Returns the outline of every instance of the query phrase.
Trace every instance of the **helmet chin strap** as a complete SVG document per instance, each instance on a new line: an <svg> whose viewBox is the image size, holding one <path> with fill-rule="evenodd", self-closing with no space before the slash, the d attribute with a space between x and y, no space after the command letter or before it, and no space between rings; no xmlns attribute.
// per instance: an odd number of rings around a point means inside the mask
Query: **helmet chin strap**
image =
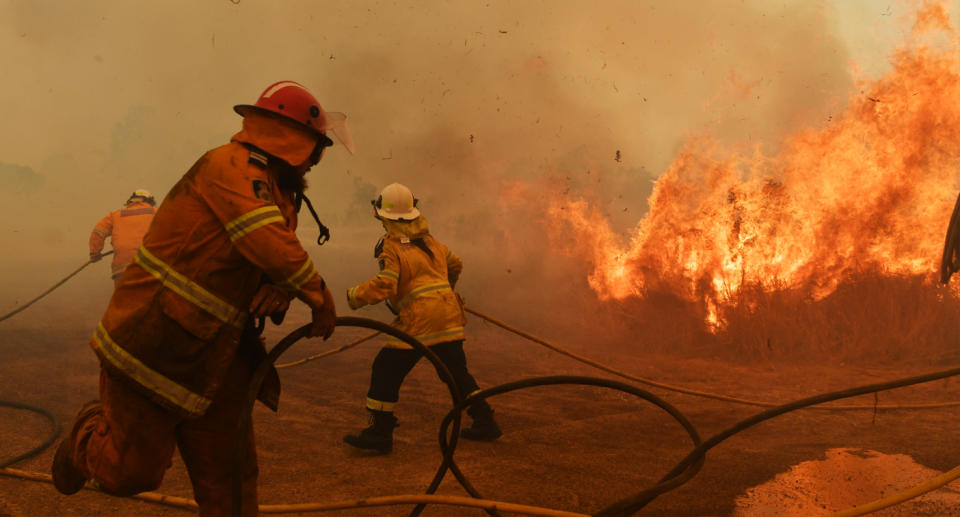
<svg viewBox="0 0 960 517"><path fill-rule="evenodd" d="M298 192L296 202L298 210L301 205L301 201L305 201L308 208L319 228L319 235L317 240L317 244L322 246L325 243L330 239L330 231L320 220L312 204L303 192Z"/></svg>

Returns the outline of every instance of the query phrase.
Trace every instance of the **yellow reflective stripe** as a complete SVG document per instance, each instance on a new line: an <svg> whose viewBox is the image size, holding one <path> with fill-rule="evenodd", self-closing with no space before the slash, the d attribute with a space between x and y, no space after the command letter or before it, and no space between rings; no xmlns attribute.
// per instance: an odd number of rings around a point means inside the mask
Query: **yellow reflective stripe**
<svg viewBox="0 0 960 517"><path fill-rule="evenodd" d="M356 293L359 287L360 286L355 286L350 288L349 288L347 292L348 300L355 300L356 298Z"/></svg>
<svg viewBox="0 0 960 517"><path fill-rule="evenodd" d="M173 291L223 322L242 329L247 315L211 293L198 284L188 279L150 253L142 244L135 258L135 262L160 281L163 286Z"/></svg>
<svg viewBox="0 0 960 517"><path fill-rule="evenodd" d="M298 290L313 277L317 273L311 260L308 256L307 260L299 270L284 281L284 286L293 290Z"/></svg>
<svg viewBox="0 0 960 517"><path fill-rule="evenodd" d="M192 392L144 364L115 343L100 321L93 337L97 349L105 359L138 383L172 403L192 414L203 414L211 404L211 400L196 394Z"/></svg>
<svg viewBox="0 0 960 517"><path fill-rule="evenodd" d="M398 305L398 309L403 307L415 299L429 292L443 291L447 291L451 290L449 283L445 282L441 282L439 283L427 284L416 288L411 291L402 299Z"/></svg>
<svg viewBox="0 0 960 517"><path fill-rule="evenodd" d="M388 402L380 401L367 397L366 400L366 408L376 411L389 412L393 412L396 402Z"/></svg>
<svg viewBox="0 0 960 517"><path fill-rule="evenodd" d="M285 220L277 205L268 205L248 212L238 217L225 225L225 229L231 241L235 241L263 226L276 222L285 224Z"/></svg>
<svg viewBox="0 0 960 517"><path fill-rule="evenodd" d="M379 273L375 276L391 279L395 281L399 281L399 274L391 270L384 270Z"/></svg>
<svg viewBox="0 0 960 517"><path fill-rule="evenodd" d="M93 232L105 237L109 236L109 233L106 231L99 228L94 228Z"/></svg>
<svg viewBox="0 0 960 517"><path fill-rule="evenodd" d="M464 339L465 335L463 326L449 328L442 331L413 336L424 345L431 345L443 342ZM397 338L391 337L385 341L386 346L399 344L405 346L411 346L407 343Z"/></svg>

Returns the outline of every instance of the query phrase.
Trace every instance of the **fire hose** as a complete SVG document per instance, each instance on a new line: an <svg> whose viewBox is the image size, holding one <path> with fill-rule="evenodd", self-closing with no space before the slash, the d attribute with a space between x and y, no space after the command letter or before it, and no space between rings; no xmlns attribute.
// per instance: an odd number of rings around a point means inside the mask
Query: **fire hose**
<svg viewBox="0 0 960 517"><path fill-rule="evenodd" d="M466 311L479 317L501 328L539 344L555 352L614 375L643 384L683 394L745 405L770 408L779 407L780 404L750 400L675 386L636 376L613 368L579 355L505 323L469 307L465 307ZM839 405L807 407L806 409L835 410L888 410L911 409L928 409L960 406L960 401L938 403L901 405Z"/></svg>
<svg viewBox="0 0 960 517"><path fill-rule="evenodd" d="M795 410L814 407L825 402L917 384L959 375L960 368L818 395L778 406L771 404L675 387L627 374L559 348L539 338L509 326L475 310L466 308L468 312L562 354L618 376L649 385L686 394L741 404L770 408L737 423L702 443L695 429L679 411L653 395L632 386L600 378L565 376L528 379L481 390L464 400L457 391L452 376L436 355L416 339L384 323L363 318L337 317L337 325L367 327L376 332L337 349L276 367L289 367L348 349L381 333L386 333L405 341L429 359L450 390L454 406L441 422L439 440L443 459L425 496L397 496L393 498L376 498L380 504L418 503L410 517L418 516L427 504L459 504L482 508L492 516L499 515L498 510L525 512L530 515L579 515L570 513L484 500L459 469L453 459L460 427L461 412L472 402L522 388L558 384L582 384L615 388L648 400L665 410L681 423L693 440L695 448L654 486L616 502L597 513L596 517L616 517L633 515L660 495L679 487L694 477L703 465L707 451L735 434L764 421ZM252 418L252 410L263 379L278 357L298 340L307 335L310 325L305 325L289 334L275 346L254 373L248 391L248 411L241 412L239 423L240 432L234 448L234 474L232 482L232 509L234 515L240 515L242 502L241 490L246 438L245 434ZM832 517L850 517L867 514L921 495L960 477L960 465L945 474L909 490L851 509L835 513ZM960 197L959 195L947 231L941 264L941 282L947 284L952 274L960 270ZM30 474L5 467L34 455L49 447L59 433L59 424L48 411L36 407L0 401L0 405L37 411L48 417L55 431L43 444L0 465L0 473L30 478ZM451 497L432 496L449 469L473 499L454 502ZM91 259L45 292L14 311L0 317L3 321L22 311L57 288L92 263ZM278 505L277 512L312 511L335 509L328 505ZM913 409L955 406L960 402L907 406L884 406L883 409ZM882 409L876 406L828 406L820 409ZM173 502L173 498L154 494L154 502ZM177 506L197 507L192 501L178 501ZM364 499L361 503L366 507L372 499Z"/></svg>
<svg viewBox="0 0 960 517"><path fill-rule="evenodd" d="M675 414L652 398L640 395L629 385L600 384L615 382L597 378L561 376L526 380L490 388L461 401L453 387L450 393L456 405L442 422L440 434L440 443L444 458L426 494L369 498L360 501L326 504L266 505L260 508L266 513L318 511L365 506L407 504L418 504L411 515L418 515L426 504L450 504L482 508L492 515L497 515L497 510L533 515L580 515L548 509L482 499L453 461L461 411L475 400L527 387L552 384L577 384L602 385L629 392L647 399L665 409L683 424L685 419L679 412ZM939 379L960 374L960 368L911 378L826 394L779 406L679 388L627 374L574 354L468 307L468 312L562 354L621 377L673 391L731 402L761 405L772 408L741 422L701 444L693 427L687 428L697 447L656 485L636 495L613 504L596 515L601 516L632 515L658 496L683 484L698 472L705 458L706 451L736 433L760 422L787 412L810 407L825 402ZM377 331L338 348L278 367L289 367L345 350L370 339L383 332L396 336L422 351L433 363L442 379L449 381L450 375L430 350L411 337L383 323L361 318L338 318L338 325L373 328ZM953 470L910 490L836 514L848 517L869 513L920 495L937 488L960 476L960 465ZM0 474L44 480L45 476L17 471L6 466L35 455L48 447L60 432L55 417L41 408L0 401L2 405L41 412L51 421L55 431L41 445L0 465ZM432 495L448 469L453 473L472 498ZM193 501L147 492L136 497L149 501L195 509ZM291 345L306 334L309 324L289 335L270 351L271 364ZM88 265L89 261L55 286L5 318L21 311L53 290ZM904 406L883 406L884 409L914 409L950 406L956 403ZM264 374L258 371L259 377L255 374L256 390L251 383L250 412ZM831 406L824 409L877 409L881 406ZM447 442L447 431L452 422L454 426L451 442ZM236 452L242 461L243 448L236 448ZM240 496L235 484L235 498Z"/></svg>
<svg viewBox="0 0 960 517"><path fill-rule="evenodd" d="M78 268L72 272L48 289L35 298L11 312L0 317L0 322L1 322L24 310L50 293L95 261L91 258ZM113 253L112 250L100 255L97 259L98 260Z"/></svg>
<svg viewBox="0 0 960 517"><path fill-rule="evenodd" d="M655 486L613 504L595 515L609 517L634 514L661 494L677 488L696 475L705 460L706 452L731 436L761 422L788 412L840 399L917 384L960 375L960 367L919 376L843 390L803 399L769 409L736 424L699 445ZM443 460L426 494L433 494L448 469L453 472L463 487L475 498L479 496L453 461L453 454L459 432L460 412L473 401L521 388L545 384L613 382L598 378L568 377L529 379L482 390L464 400L460 400L445 368L433 357L429 349L410 336L382 323L353 317L357 325L375 329L402 339L429 358L450 388L455 405L441 423L439 438ZM251 410L263 378L272 363L310 328L306 325L288 336L272 350L253 378L248 393L248 403ZM235 444L234 514L239 516L242 455L245 437L241 436ZM666 406L647 398L666 410L687 428L696 445L700 441L694 429L684 424L687 420L679 412L675 414ZM246 429L251 412L243 412L239 429ZM423 508L422 503L411 512L411 517L419 515ZM448 429L452 422L452 441L447 442ZM935 480L927 484L931 490L937 487ZM372 334L353 343L364 341L376 335ZM469 308L470 313L486 316Z"/></svg>
<svg viewBox="0 0 960 517"><path fill-rule="evenodd" d="M737 433L761 422L791 411L834 400L936 380L960 374L959 368L934 373L834 392L804 399L770 409L746 419L701 443L655 486L613 504L595 515L602 516L632 515L658 496L681 485L695 475L708 450ZM320 511L368 506L404 504L452 504L482 508L493 514L497 509L530 515L570 516L580 514L481 499L473 492L472 499L449 496L419 495L366 498L360 501L322 504L268 505L260 506L264 513ZM440 442L444 460L435 478L437 484L447 468L468 484L452 460L458 433L454 432L450 443L446 441L447 429L453 422L454 431L458 431L460 411L473 401L528 386L567 383L596 384L603 382L615 382L602 379L578 377L552 377L519 381L483 390L456 404L443 421L440 433ZM838 514L847 517L866 514L903 501L939 487L960 476L960 466L924 484L899 494ZM134 496L140 499L187 508L197 508L192 501L153 493ZM304 335L308 325L289 335L271 351L271 361L275 361L283 351ZM359 318L338 318L338 324L345 325L362 322L356 326L366 326L390 333L395 330L385 324ZM50 481L48 476L3 468L0 473L11 476ZM4 464L8 465L36 454L51 443L51 439L27 455L22 455ZM449 373L437 368L441 378L448 378ZM451 394L456 402L458 395L451 388ZM416 347L415 339L411 345Z"/></svg>
<svg viewBox="0 0 960 517"><path fill-rule="evenodd" d="M365 318L351 317L337 317L337 326L353 326L370 328L403 340L430 360L450 391L454 406L442 422L439 438L443 460L425 494L432 495L437 489L448 470L453 473L457 480L470 496L476 499L483 499L456 464L453 457L459 435L461 413L472 402L498 394L534 386L564 384L580 384L613 388L648 400L666 411L683 426L696 446L700 444L700 438L692 424L675 408L655 395L630 385L599 378L560 376L526 380L502 385L495 388L481 391L464 400L458 392L453 378L443 363L430 349L408 334L382 322ZM244 446L247 440L246 434L252 415L252 409L264 378L278 357L298 340L307 335L310 328L309 323L289 334L272 349L253 374L247 394L246 410L242 412L238 424L240 431L235 442L234 455L234 473L232 483L232 503L233 515L241 516L242 500L242 479L246 450ZM678 486L695 475L703 464L701 460L692 462L668 480ZM426 506L420 502L411 513L411 517L419 515ZM489 515L499 515L495 508L485 508ZM448 442L448 429L452 423L452 428Z"/></svg>
<svg viewBox="0 0 960 517"><path fill-rule="evenodd" d="M4 469L8 466L38 454L50 446L60 434L60 424L56 417L46 409L39 407L19 402L0 400L0 406L31 411L44 416L50 424L51 431L41 444L24 453L4 461L0 465L0 469ZM89 258L85 263L38 296L9 313L0 317L1 322L24 310L50 293L82 270L95 261ZM113 254L112 250L99 256L101 257Z"/></svg>
<svg viewBox="0 0 960 517"><path fill-rule="evenodd" d="M24 453L7 460L0 462L0 469L4 469L8 466L28 458L33 457L49 447L56 439L60 433L60 426L59 422L55 416L47 410L36 406L17 402L7 401L0 400L0 406L31 411L39 414L45 417L50 424L51 432L41 444Z"/></svg>

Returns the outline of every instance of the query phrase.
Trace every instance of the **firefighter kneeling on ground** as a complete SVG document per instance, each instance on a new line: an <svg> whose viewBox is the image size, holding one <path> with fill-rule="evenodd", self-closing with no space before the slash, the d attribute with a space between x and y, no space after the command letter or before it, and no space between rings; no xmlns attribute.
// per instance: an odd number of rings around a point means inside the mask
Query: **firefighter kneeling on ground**
<svg viewBox="0 0 960 517"><path fill-rule="evenodd" d="M145 234L151 223L155 213L155 199L149 191L142 189L136 189L125 203L122 209L112 211L97 223L90 236L89 243L90 261L95 262L100 261L106 238L110 238L114 253L112 263L111 277L116 284L124 271L133 260Z"/></svg>
<svg viewBox="0 0 960 517"><path fill-rule="evenodd" d="M386 234L377 245L374 254L381 270L374 278L349 289L347 295L349 306L353 309L385 301L397 317L392 325L415 337L434 352L452 374L459 392L467 397L480 389L468 369L463 348L465 317L462 301L453 290L463 268L461 259L430 234L426 218L420 214L416 200L406 186L396 183L386 186L375 201L373 214L384 226ZM385 454L392 450L392 434L397 421L393 414L403 380L421 358L421 353L399 339L389 338L374 360L366 405L371 414L371 425L358 433L346 435L343 440L352 446ZM480 400L468 406L467 411L473 420L472 426L461 431L461 437L474 440L493 441L503 434L493 417L493 411L485 400Z"/></svg>
<svg viewBox="0 0 960 517"><path fill-rule="evenodd" d="M231 483L237 426L253 371L267 353L252 320L268 314L278 324L294 296L312 308L311 336L330 337L336 320L334 299L296 235L298 201L305 187L304 176L333 142L326 134L328 129L347 131L345 125L334 126L313 95L298 83L286 81L269 86L253 106L243 105L234 108L243 118L242 130L227 144L207 152L168 193L130 267L123 275L90 342L100 361L100 399L82 407L70 435L57 448L52 467L54 485L63 494L77 493L87 480L105 492L123 497L158 488L177 448L188 471L201 516L231 515ZM258 515L256 456L252 423L245 431L248 462L243 466L242 515ZM258 398L275 411L279 396L279 379L272 369Z"/></svg>

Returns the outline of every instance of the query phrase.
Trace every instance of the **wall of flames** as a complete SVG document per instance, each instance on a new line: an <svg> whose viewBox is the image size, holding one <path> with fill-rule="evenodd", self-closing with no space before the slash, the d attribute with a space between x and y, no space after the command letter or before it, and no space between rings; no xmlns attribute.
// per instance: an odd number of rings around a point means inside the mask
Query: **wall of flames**
<svg viewBox="0 0 960 517"><path fill-rule="evenodd" d="M647 213L627 236L614 231L600 209L585 198L564 192L562 185L550 187L557 202L546 205L553 239L569 252L584 256L592 268L588 281L601 300L640 298L655 290L705 304L709 324L723 326L722 307L736 302L745 285L770 290L800 290L816 301L830 294L847 278L863 274L885 277L923 277L934 285L947 225L960 184L960 45L942 2L925 2L919 10L911 39L891 57L892 71L878 80L858 81L844 111L817 127L803 128L786 137L774 154L765 154L758 145L748 150L729 148L705 136L689 140L666 171L656 180ZM929 42L929 34L939 35L939 44Z"/></svg>

